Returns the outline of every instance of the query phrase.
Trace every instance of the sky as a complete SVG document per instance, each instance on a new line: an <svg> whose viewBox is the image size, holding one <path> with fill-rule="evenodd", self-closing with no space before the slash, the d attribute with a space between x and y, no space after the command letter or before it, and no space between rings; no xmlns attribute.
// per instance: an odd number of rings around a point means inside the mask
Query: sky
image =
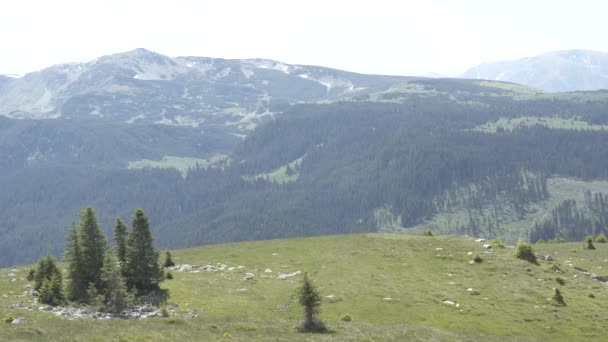
<svg viewBox="0 0 608 342"><path fill-rule="evenodd" d="M557 50L586 49L608 52L608 23L605 18L608 8L608 0L429 0L421 1L393 0L350 1L312 0L301 1L279 0L165 0L20 0L2 2L0 9L0 74L23 74L61 63L90 61L100 56L132 50L141 47L170 56L200 56L226 58L267 58L294 64L318 65L363 73L405 75L420 75L431 72L449 76L459 75L469 68L485 62L515 59Z"/></svg>

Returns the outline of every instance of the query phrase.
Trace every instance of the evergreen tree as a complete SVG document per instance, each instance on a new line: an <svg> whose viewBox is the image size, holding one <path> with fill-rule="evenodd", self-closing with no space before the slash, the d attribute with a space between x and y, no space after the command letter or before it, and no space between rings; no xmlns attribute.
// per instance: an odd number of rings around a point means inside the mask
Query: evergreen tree
<svg viewBox="0 0 608 342"><path fill-rule="evenodd" d="M120 313L125 309L129 301L125 280L121 272L119 263L116 258L112 253L108 252L105 257L101 275L104 292L104 305L107 310L114 313Z"/></svg>
<svg viewBox="0 0 608 342"><path fill-rule="evenodd" d="M39 302L41 303L48 304L54 306L61 305L64 301L64 296L62 288L62 278L60 273L53 273L50 279L45 279L41 288L39 296Z"/></svg>
<svg viewBox="0 0 608 342"><path fill-rule="evenodd" d="M52 276L56 274L60 276L60 272L56 264L55 259L49 255L44 257L39 260L37 268L34 274L34 289L40 292L43 285L44 281L51 280Z"/></svg>
<svg viewBox="0 0 608 342"><path fill-rule="evenodd" d="M175 264L172 259L172 255L171 255L170 251L165 251L165 258L163 263L163 267L166 267L164 268L175 266Z"/></svg>
<svg viewBox="0 0 608 342"><path fill-rule="evenodd" d="M319 292L310 279L307 273L304 273L301 287L299 289L298 298L300 303L304 308L304 320L300 328L304 332L324 332L326 329L323 322L315 320L314 316L318 313L321 302L321 298Z"/></svg>
<svg viewBox="0 0 608 342"><path fill-rule="evenodd" d="M86 207L81 212L81 220L78 233L79 233L80 244L82 252L82 265L83 281L86 283L93 283L99 291L101 283L101 270L106 248L106 239L101 227L97 222L95 211L92 207Z"/></svg>
<svg viewBox="0 0 608 342"><path fill-rule="evenodd" d="M150 230L148 218L142 209L138 207L133 216L131 222L131 231L128 237L127 242L125 269L126 279L127 285L130 290L135 290L138 295L143 295L153 291L159 290L159 284L163 279L163 271L159 264L159 253L154 249L152 235Z"/></svg>
<svg viewBox="0 0 608 342"><path fill-rule="evenodd" d="M126 252L127 246L126 247L127 231L127 227L120 218L116 218L116 223L113 229L114 235L114 240L117 246L116 253L118 260L124 266L126 256Z"/></svg>
<svg viewBox="0 0 608 342"><path fill-rule="evenodd" d="M81 302L86 301L86 291L88 284L85 278L84 266L83 262L82 253L78 231L77 231L75 226L73 225L68 236L66 249L64 255L64 260L66 264L68 281L67 286L67 299L73 301Z"/></svg>

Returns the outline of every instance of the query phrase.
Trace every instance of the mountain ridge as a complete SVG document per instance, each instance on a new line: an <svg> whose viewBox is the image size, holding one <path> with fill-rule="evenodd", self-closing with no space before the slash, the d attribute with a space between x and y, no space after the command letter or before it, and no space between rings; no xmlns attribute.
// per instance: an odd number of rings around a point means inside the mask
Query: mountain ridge
<svg viewBox="0 0 608 342"><path fill-rule="evenodd" d="M484 63L469 69L459 76L463 78L508 81L525 85L535 88L553 92L582 91L608 89L608 53L599 51L576 49L555 51L535 56L511 60Z"/></svg>

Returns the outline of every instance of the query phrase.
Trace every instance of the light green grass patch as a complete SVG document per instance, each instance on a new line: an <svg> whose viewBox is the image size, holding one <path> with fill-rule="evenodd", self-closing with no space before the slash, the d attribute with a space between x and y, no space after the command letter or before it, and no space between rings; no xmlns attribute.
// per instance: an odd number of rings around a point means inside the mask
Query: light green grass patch
<svg viewBox="0 0 608 342"><path fill-rule="evenodd" d="M497 218L500 223L500 228L494 230L491 235L485 226L480 229L481 236L487 236L494 235L510 243L515 243L519 239L528 239L528 231L538 222L551 215L551 211L561 204L565 200L572 199L579 203L584 203L584 195L585 191L608 193L608 180L584 181L570 178L554 177L547 180L548 199L528 206L524 215L519 217L511 204L505 201L500 201L486 204L479 210L472 210L474 217L481 222L492 221ZM469 221L469 212L463 208L451 211L440 212L422 224L408 228L399 227L392 229L386 229L386 231L393 231L419 233L427 229L445 234L454 233L455 228L459 226L466 226Z"/></svg>
<svg viewBox="0 0 608 342"><path fill-rule="evenodd" d="M173 168L178 170L185 179L189 170L197 168L203 168L214 167L220 165L228 160L228 155L219 154L206 159L204 159L189 157L167 156L164 157L159 161L145 159L137 161L130 161L128 164L128 169L160 168Z"/></svg>
<svg viewBox="0 0 608 342"><path fill-rule="evenodd" d="M511 131L514 129L522 127L529 127L539 125L554 129L579 130L601 130L608 129L608 125L599 125L591 124L578 118L545 117L537 117L521 116L523 117L509 118L501 117L496 121L477 126L473 130L489 133L495 133L498 131Z"/></svg>
<svg viewBox="0 0 608 342"><path fill-rule="evenodd" d="M298 169L302 161L306 155L303 156L289 163L281 166L273 171L252 176L243 176L244 180L251 182L261 179L265 180L272 183L281 184L289 183L294 182L299 178L299 174ZM288 166L291 170L291 174L287 174Z"/></svg>
<svg viewBox="0 0 608 342"><path fill-rule="evenodd" d="M541 91L524 85L514 83L495 81L489 81L486 80L478 82L480 86L484 86L496 88L506 90L512 93L522 95L537 95L542 93Z"/></svg>

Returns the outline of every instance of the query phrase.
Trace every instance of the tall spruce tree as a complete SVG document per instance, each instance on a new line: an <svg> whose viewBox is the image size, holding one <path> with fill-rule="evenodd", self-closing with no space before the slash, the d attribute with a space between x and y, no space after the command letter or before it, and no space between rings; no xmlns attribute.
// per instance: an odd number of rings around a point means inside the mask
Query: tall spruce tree
<svg viewBox="0 0 608 342"><path fill-rule="evenodd" d="M126 255L125 270L127 285L130 290L135 290L138 295L144 295L150 292L160 290L159 285L163 278L163 271L159 264L159 253L154 249L152 235L150 229L149 220L142 208L138 208L133 215L131 222L131 231L128 237Z"/></svg>
<svg viewBox="0 0 608 342"><path fill-rule="evenodd" d="M67 238L67 245L64 254L64 261L66 264L68 283L67 281L67 299L73 301L81 302L86 301L86 291L88 284L85 278L84 266L83 262L82 251L78 232L74 224L73 225Z"/></svg>
<svg viewBox="0 0 608 342"><path fill-rule="evenodd" d="M117 248L116 251L116 255L121 265L125 265L126 254L127 244L126 246L127 232L127 227L120 218L116 218L116 223L113 229L114 235L114 240L116 243Z"/></svg>
<svg viewBox="0 0 608 342"><path fill-rule="evenodd" d="M87 284L92 282L99 291L101 283L101 270L106 249L106 240L105 235L101 227L97 222L95 211L92 207L86 207L81 212L81 220L79 228L79 232L80 245L82 249L82 257L84 280Z"/></svg>

